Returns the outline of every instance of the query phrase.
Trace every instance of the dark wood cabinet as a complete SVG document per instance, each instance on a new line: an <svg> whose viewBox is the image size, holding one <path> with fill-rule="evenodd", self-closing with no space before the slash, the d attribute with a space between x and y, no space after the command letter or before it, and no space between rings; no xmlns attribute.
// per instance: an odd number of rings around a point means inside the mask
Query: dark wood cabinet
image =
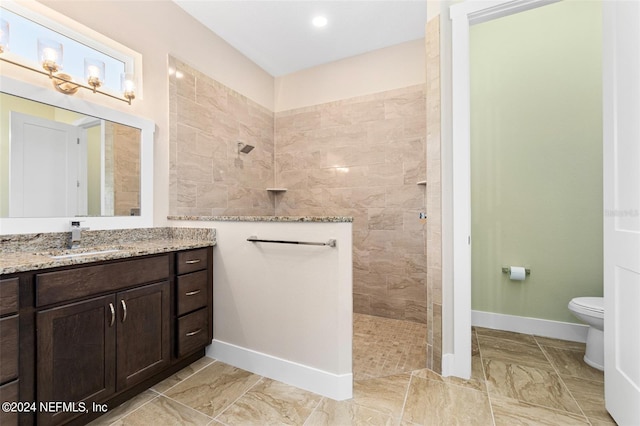
<svg viewBox="0 0 640 426"><path fill-rule="evenodd" d="M19 282L19 278L0 279L0 403L17 401L19 381L19 302L18 292ZM0 424L3 426L12 426L18 424L18 413L1 409L0 414Z"/></svg>
<svg viewBox="0 0 640 426"><path fill-rule="evenodd" d="M0 425L34 425L85 424L100 415L91 411L92 403L107 404L110 409L172 374L204 355L204 348L212 341L212 246L196 249L101 262L2 276L0 287L0 395L1 401L44 403L61 402L75 404L75 408L87 409L86 413L68 406L56 413L37 409L35 413L0 413Z"/></svg>
<svg viewBox="0 0 640 426"><path fill-rule="evenodd" d="M110 295L41 311L36 313L37 335L37 398L39 402L61 401L66 402L83 402L87 403L104 400L116 392L116 315L115 310L116 296ZM78 415L72 412L49 413L38 410L38 425L59 424Z"/></svg>
<svg viewBox="0 0 640 426"><path fill-rule="evenodd" d="M118 313L117 330L117 385L118 391L138 383L164 369L170 362L170 283L166 281L126 291L117 294Z"/></svg>
<svg viewBox="0 0 640 426"><path fill-rule="evenodd" d="M176 342L176 353L179 358L187 355L213 339L212 286L208 285L212 278L212 269L206 248L179 253L176 257L176 308L177 312L176 331L177 335Z"/></svg>

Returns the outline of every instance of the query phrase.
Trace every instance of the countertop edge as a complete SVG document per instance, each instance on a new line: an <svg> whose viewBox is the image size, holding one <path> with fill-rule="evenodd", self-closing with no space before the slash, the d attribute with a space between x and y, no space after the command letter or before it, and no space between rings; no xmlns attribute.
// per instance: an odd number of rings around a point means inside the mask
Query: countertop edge
<svg viewBox="0 0 640 426"><path fill-rule="evenodd" d="M298 222L321 223L349 223L353 222L353 217L345 216L187 216L171 215L166 217L169 220L194 221L209 221L232 222Z"/></svg>
<svg viewBox="0 0 640 426"><path fill-rule="evenodd" d="M114 252L60 259L55 259L42 252L25 252L7 253L2 255L2 260L5 264L0 266L0 275L4 275L48 269L68 266L79 265L110 260L122 260L142 256L167 253L169 252L216 246L216 241L192 240L164 240L162 241L147 241L140 243L130 243ZM111 246L96 246L96 251L109 248Z"/></svg>

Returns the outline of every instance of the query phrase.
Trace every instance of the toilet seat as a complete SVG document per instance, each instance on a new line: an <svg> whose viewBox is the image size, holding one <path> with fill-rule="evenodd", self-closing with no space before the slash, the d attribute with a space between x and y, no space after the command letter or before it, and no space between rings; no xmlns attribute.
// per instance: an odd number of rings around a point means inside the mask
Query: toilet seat
<svg viewBox="0 0 640 426"><path fill-rule="evenodd" d="M578 312L582 311L584 314L593 316L599 318L603 318L604 314L604 301L603 297L579 297L571 300L569 304L570 308Z"/></svg>

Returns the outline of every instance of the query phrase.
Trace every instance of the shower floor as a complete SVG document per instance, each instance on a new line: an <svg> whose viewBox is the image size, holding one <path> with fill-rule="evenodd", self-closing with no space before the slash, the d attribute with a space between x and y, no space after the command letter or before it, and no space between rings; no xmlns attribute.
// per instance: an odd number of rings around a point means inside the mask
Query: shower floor
<svg viewBox="0 0 640 426"><path fill-rule="evenodd" d="M354 313L353 318L353 372L354 380L362 380L387 376L414 370L426 368L426 325L408 321L391 319Z"/></svg>

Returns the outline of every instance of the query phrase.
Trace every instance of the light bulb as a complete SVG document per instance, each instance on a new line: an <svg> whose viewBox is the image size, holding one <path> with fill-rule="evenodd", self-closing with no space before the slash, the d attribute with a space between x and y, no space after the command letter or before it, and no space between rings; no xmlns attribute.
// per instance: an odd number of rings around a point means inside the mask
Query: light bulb
<svg viewBox="0 0 640 426"><path fill-rule="evenodd" d="M313 18L312 23L314 26L319 28L322 27L326 26L328 22L327 18L323 16L317 16Z"/></svg>

